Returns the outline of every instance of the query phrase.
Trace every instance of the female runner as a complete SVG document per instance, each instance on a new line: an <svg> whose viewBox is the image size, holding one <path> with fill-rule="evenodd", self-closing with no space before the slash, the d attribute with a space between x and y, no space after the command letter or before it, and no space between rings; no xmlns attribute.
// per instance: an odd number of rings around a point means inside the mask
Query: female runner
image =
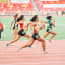
<svg viewBox="0 0 65 65"><path fill-rule="evenodd" d="M14 15L14 19L11 23L10 30L11 30L13 24L14 24L13 29L14 33L14 37L13 40L17 37L18 31L18 23L15 30L15 25L17 21L17 19L19 16L19 14L15 14L17 15Z"/></svg>
<svg viewBox="0 0 65 65"><path fill-rule="evenodd" d="M45 39L49 34L53 34L52 35L49 40L50 43L52 39L56 36L56 32L52 30L53 25L55 28L55 21L52 21L52 16L49 16L47 17L48 21L43 23L47 24L46 23L48 24L46 32L44 36Z"/></svg>
<svg viewBox="0 0 65 65"><path fill-rule="evenodd" d="M29 25L30 24L30 28L32 32L32 36L31 37L25 46L19 48L18 50L28 47L34 44L35 40L37 40L41 42L42 44L43 51L46 53L45 45L45 41L39 34L39 28L38 27L39 19L37 15L33 16L35 17L32 17L31 21L32 22L27 24L27 28Z"/></svg>
<svg viewBox="0 0 65 65"><path fill-rule="evenodd" d="M21 37L22 36L29 38L31 37L29 35L25 33L24 28L24 23L25 19L23 15L21 15L17 20L16 25L15 23L15 28L16 30L16 26L19 24L20 25L20 29L21 29L18 33L17 38L10 42L6 44L6 48L7 47L11 44L19 40Z"/></svg>

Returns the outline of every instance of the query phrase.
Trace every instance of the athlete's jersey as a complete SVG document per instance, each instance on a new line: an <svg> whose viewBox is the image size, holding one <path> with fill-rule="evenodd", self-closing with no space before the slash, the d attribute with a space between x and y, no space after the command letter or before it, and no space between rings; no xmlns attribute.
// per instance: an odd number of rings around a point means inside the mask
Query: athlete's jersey
<svg viewBox="0 0 65 65"><path fill-rule="evenodd" d="M16 20L14 23L13 29L15 29ZM16 29L18 29L18 25L17 23Z"/></svg>
<svg viewBox="0 0 65 65"><path fill-rule="evenodd" d="M38 40L40 38L39 33L40 25L38 24L34 26L34 32L31 37L35 40Z"/></svg>
<svg viewBox="0 0 65 65"><path fill-rule="evenodd" d="M23 36L26 34L24 30L24 22L19 24L20 26L20 32L19 30L18 35Z"/></svg>
<svg viewBox="0 0 65 65"><path fill-rule="evenodd" d="M39 33L39 26L38 23L35 27L34 25L34 31L35 33Z"/></svg>
<svg viewBox="0 0 65 65"><path fill-rule="evenodd" d="M23 30L24 30L24 23L21 23L20 25L20 29Z"/></svg>
<svg viewBox="0 0 65 65"><path fill-rule="evenodd" d="M48 24L47 28L51 28L52 30L52 27L51 20L48 20Z"/></svg>
<svg viewBox="0 0 65 65"><path fill-rule="evenodd" d="M51 24L51 20L48 20L48 24L46 32L49 32L49 34L52 30L52 26L54 25Z"/></svg>

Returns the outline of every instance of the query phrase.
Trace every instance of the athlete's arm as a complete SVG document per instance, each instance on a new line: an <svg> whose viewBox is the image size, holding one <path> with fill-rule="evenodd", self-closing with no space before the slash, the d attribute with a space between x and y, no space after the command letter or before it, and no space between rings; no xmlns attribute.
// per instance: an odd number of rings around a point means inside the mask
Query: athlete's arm
<svg viewBox="0 0 65 65"><path fill-rule="evenodd" d="M48 23L48 21L44 21L44 24Z"/></svg>
<svg viewBox="0 0 65 65"><path fill-rule="evenodd" d="M45 29L45 23L43 22L41 22L40 30Z"/></svg>
<svg viewBox="0 0 65 65"><path fill-rule="evenodd" d="M24 26L25 31L28 31L28 27L31 23L32 22L28 22L27 25Z"/></svg>
<svg viewBox="0 0 65 65"><path fill-rule="evenodd" d="M33 26L36 25L32 23L30 26L30 28L32 32L33 35L34 31Z"/></svg>
<svg viewBox="0 0 65 65"><path fill-rule="evenodd" d="M26 24L24 28L28 28L28 27L31 23L32 22L28 22L27 25Z"/></svg>
<svg viewBox="0 0 65 65"><path fill-rule="evenodd" d="M12 21L10 26L10 30L11 30L12 26L14 22L15 21Z"/></svg>
<svg viewBox="0 0 65 65"><path fill-rule="evenodd" d="M24 22L22 21L18 22L15 23L17 24L22 24Z"/></svg>
<svg viewBox="0 0 65 65"><path fill-rule="evenodd" d="M41 23L40 30L45 29L45 25L47 22L48 21L44 21L44 23L42 19Z"/></svg>
<svg viewBox="0 0 65 65"><path fill-rule="evenodd" d="M55 24L55 22L53 21L50 23L55 27L56 27Z"/></svg>

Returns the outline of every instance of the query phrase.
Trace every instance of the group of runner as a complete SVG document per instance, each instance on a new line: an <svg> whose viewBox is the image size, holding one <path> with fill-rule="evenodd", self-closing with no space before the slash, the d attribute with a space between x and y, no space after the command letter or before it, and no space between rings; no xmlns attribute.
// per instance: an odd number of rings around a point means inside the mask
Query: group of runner
<svg viewBox="0 0 65 65"><path fill-rule="evenodd" d="M28 22L24 27L25 19L24 15L22 15L16 14L15 16L14 14L14 19L11 23L10 30L12 29L12 25L14 24L13 29L14 33L14 37L13 40L6 44L6 47L10 46L11 44L17 41L23 36L23 37L27 37L29 39L27 43L25 44L27 45L21 46L20 46L18 50L20 50L27 47L31 48L35 41L36 40L40 41L42 45L43 51L45 53L47 53L46 48L46 44L45 46L46 41L45 43L45 39L49 34L53 34L52 35L49 40L50 44L51 42L51 40L56 36L56 32L52 29L53 25L55 28L55 20L52 19L52 16L48 16L46 17L48 21L44 21L42 20L40 21L41 25L39 25L39 19L38 15L33 16L30 20L30 22ZM46 33L44 35L40 36L39 31L43 30L44 28L45 30L45 24L47 24L47 26ZM28 30L28 26L30 30L31 28L31 32L32 36L31 36L25 32L29 31ZM20 25L20 30L18 30L18 26Z"/></svg>

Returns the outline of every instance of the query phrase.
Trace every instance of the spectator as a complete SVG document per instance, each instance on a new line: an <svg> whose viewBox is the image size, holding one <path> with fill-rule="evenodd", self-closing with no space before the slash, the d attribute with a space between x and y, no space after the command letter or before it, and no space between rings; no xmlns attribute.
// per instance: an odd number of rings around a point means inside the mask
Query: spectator
<svg viewBox="0 0 65 65"><path fill-rule="evenodd" d="M1 38L1 33L3 32L4 28L3 24L0 22L0 40Z"/></svg>

